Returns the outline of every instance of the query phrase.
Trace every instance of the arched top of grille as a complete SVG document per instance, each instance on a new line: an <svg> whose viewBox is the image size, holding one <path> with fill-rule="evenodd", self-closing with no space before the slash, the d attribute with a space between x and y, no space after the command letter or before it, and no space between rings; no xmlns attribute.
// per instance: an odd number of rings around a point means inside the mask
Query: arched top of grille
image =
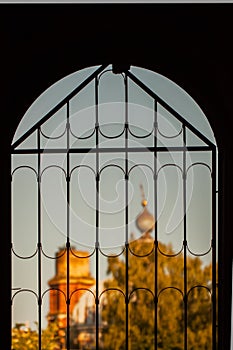
<svg viewBox="0 0 233 350"><path fill-rule="evenodd" d="M158 73L139 67L131 66L129 71L139 79L139 80L183 117L187 121L198 130L201 130L202 134L211 141L211 143L216 144L215 138L211 127L205 115L196 102L192 99L190 95L174 82ZM85 81L93 76L90 80L94 79L95 72L102 69L100 66L93 66L73 73L60 80L51 86L37 98L31 106L26 112L16 130L12 144L18 140L36 124L40 122L56 105L63 105L62 103L72 92L77 90ZM117 102L121 99L119 93L117 93L114 84L114 79L123 80L123 74L112 74L112 65L108 65L99 75L99 82L101 90L101 82L107 81L103 88L105 97L102 101L100 92L100 103ZM132 103L145 109L148 108L148 102L138 92L136 87L135 92L132 96L131 104ZM90 99L83 104L84 108L92 108L94 104L94 100ZM163 136L170 138L177 136L164 133L162 125L160 131L162 137ZM167 113L162 105L160 113ZM124 89L122 82L122 92ZM81 91L85 94L85 89ZM133 133L135 130L129 130Z"/></svg>

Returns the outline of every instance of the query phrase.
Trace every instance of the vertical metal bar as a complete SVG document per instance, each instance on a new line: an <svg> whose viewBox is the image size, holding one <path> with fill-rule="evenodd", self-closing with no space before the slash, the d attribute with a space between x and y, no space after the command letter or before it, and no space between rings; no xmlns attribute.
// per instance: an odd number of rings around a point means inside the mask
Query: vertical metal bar
<svg viewBox="0 0 233 350"><path fill-rule="evenodd" d="M38 209L37 207L38 213L38 240L37 244L38 250L38 276L37 274L38 282L38 349L41 350L42 348L42 342L41 335L42 331L41 324L42 324L41 319L42 299L41 288L42 288L41 273L42 273L41 268L41 156L38 152L38 157L37 161L38 165ZM38 128L37 131L37 148L40 149L40 128Z"/></svg>
<svg viewBox="0 0 233 350"><path fill-rule="evenodd" d="M14 197L13 182L13 178L11 174L11 189L10 187L11 195L11 228L10 232L11 246L10 268L11 277L10 275L11 283L11 296L10 294L11 299L10 320L10 330L12 329L13 323L12 325L13 319L13 306L12 297L13 275L13 249L12 251L13 245L13 239L14 221L14 210L13 212L14 204ZM14 157L11 153L11 172L12 170L12 162L14 158ZM12 334L11 336L11 340L10 344L12 348Z"/></svg>
<svg viewBox="0 0 233 350"><path fill-rule="evenodd" d="M13 250L12 252L13 244L13 234L14 216L13 212L14 198L13 183L13 179L11 175L11 185L10 189L11 201L11 207L10 211L11 215L11 221L10 240L11 244L10 257L9 262L10 260L10 282L11 292L10 296L11 300L10 315L10 332L13 326L12 321L13 323L13 308L12 297L13 275ZM10 333L10 344L7 345L11 347L12 347L12 337ZM14 157L11 153L11 170L12 168L12 161L14 158ZM6 342L7 344L7 339Z"/></svg>
<svg viewBox="0 0 233 350"><path fill-rule="evenodd" d="M216 350L216 328L217 324L216 313L216 304L217 300L216 295L216 149L215 149L213 150L212 151L212 350Z"/></svg>
<svg viewBox="0 0 233 350"><path fill-rule="evenodd" d="M129 273L128 269L129 265L129 251L128 228L128 175L128 84L127 77L126 75L124 80L125 86L125 251L126 257L125 255L126 260L125 267L125 292L126 298L125 303L126 307L125 320L125 327L126 335L125 333L126 341L126 350L130 349L129 348Z"/></svg>
<svg viewBox="0 0 233 350"><path fill-rule="evenodd" d="M96 350L100 349L99 348L99 179L99 127L98 106L99 101L98 100L98 77L96 77L95 80L95 101L96 123L95 127L96 131L96 240L95 244L96 260Z"/></svg>
<svg viewBox="0 0 233 350"><path fill-rule="evenodd" d="M70 350L70 224L69 220L70 200L70 159L69 146L70 148L69 135L70 130L69 121L69 100L67 103L67 123L66 128L67 128L66 132L67 138L66 142L67 142L66 166L67 173L66 175L67 207L67 239L66 243L67 255L67 261L66 282L66 295L67 293L66 300L67 307L66 324L66 344L67 350Z"/></svg>
<svg viewBox="0 0 233 350"><path fill-rule="evenodd" d="M1 214L2 218L4 218L1 222L1 228L4 233L1 238L1 243L2 247L4 247L0 257L1 275L2 287L0 290L0 300L2 300L4 304L4 321L1 325L1 334L4 335L4 349L11 349L11 330L13 325L12 322L12 310L11 312L12 305L11 301L12 295L11 293L14 286L12 284L12 274L11 253L12 255L11 236L13 219L11 215L11 205L13 205L13 200L11 203L11 163L10 148L6 147L4 150L4 171L1 171L0 176L1 180L0 181L2 185L1 198L4 204L1 208ZM2 135L2 139L5 137Z"/></svg>
<svg viewBox="0 0 233 350"><path fill-rule="evenodd" d="M154 293L155 297L154 306L154 349L157 350L158 327L158 233L157 212L158 214L157 205L158 201L157 200L157 192L158 194L157 187L157 136L158 124L157 107L157 102L155 99L154 104L154 149L155 147L154 156L154 207L155 225L155 229L154 227L155 233L154 241L155 247L155 252L154 267L155 271L154 276Z"/></svg>
<svg viewBox="0 0 233 350"><path fill-rule="evenodd" d="M187 178L186 175L186 151L184 148L183 155L183 213L184 219L183 217L184 229L184 239L183 243L184 247L184 349L187 350L188 346L187 327L188 329L188 320L187 313L188 315L187 300L187 236L186 209L186 198L187 194L186 183ZM187 146L186 145L186 128L184 124L183 125L183 147Z"/></svg>

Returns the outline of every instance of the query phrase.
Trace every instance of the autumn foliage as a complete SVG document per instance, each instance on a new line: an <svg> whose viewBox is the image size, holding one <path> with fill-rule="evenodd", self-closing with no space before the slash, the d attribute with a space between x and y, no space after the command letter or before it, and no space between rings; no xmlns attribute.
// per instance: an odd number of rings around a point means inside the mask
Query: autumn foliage
<svg viewBox="0 0 233 350"><path fill-rule="evenodd" d="M203 350L212 348L212 307L211 294L212 268L211 264L205 266L199 257L187 256L187 277L184 276L184 255L183 250L175 256L171 246L159 243L157 248L152 240L142 238L129 244L128 252L124 251L124 257L110 257L108 267L109 278L105 281L105 287L102 317L105 326L102 334L104 349L112 350L125 350L126 334L126 315L128 311L128 332L129 350L154 350L156 341L158 349L171 350L184 350L185 319L185 298L187 298L187 314L186 318L187 326L187 344L189 350ZM128 292L126 288L126 274L128 274ZM128 272L126 268L126 259L128 259ZM188 281L185 286L184 280Z"/></svg>
<svg viewBox="0 0 233 350"><path fill-rule="evenodd" d="M132 241L125 249L122 255L108 258L108 277L104 284L104 289L100 299L101 324L100 345L101 350L126 350L126 340L129 345L128 350L152 350L156 349L171 350L185 350L185 333L187 337L187 349L192 350L208 350L212 348L212 314L213 310L212 299L212 265L203 263L202 258L187 254L185 259L183 249L179 252L175 253L171 246L160 243L156 246L151 238L142 236L139 240ZM38 350L38 332L18 325L12 331L12 350ZM42 350L55 350L63 348L57 323L50 323L46 329L42 331ZM89 349L87 346L81 349ZM128 321L127 327L126 317Z"/></svg>

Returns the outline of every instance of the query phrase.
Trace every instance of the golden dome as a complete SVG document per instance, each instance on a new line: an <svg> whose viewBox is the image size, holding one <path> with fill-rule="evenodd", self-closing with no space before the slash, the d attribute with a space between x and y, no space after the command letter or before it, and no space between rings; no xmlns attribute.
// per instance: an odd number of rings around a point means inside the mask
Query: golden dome
<svg viewBox="0 0 233 350"><path fill-rule="evenodd" d="M150 233L154 228L155 224L155 219L153 215L148 211L147 206L147 200L145 199L142 185L140 185L142 193L142 196L143 198L141 203L143 208L142 212L137 216L136 221L136 225L139 230L142 234Z"/></svg>

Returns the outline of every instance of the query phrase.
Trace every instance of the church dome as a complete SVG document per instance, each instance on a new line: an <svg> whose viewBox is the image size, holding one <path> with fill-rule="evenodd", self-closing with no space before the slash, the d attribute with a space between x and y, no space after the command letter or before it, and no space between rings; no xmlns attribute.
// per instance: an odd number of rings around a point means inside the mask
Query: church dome
<svg viewBox="0 0 233 350"><path fill-rule="evenodd" d="M136 221L136 225L139 230L142 234L149 234L154 228L155 223L155 219L153 215L148 211L147 206L147 201L145 198L142 186L141 184L141 189L143 198L141 203L143 208L142 212L137 216Z"/></svg>

